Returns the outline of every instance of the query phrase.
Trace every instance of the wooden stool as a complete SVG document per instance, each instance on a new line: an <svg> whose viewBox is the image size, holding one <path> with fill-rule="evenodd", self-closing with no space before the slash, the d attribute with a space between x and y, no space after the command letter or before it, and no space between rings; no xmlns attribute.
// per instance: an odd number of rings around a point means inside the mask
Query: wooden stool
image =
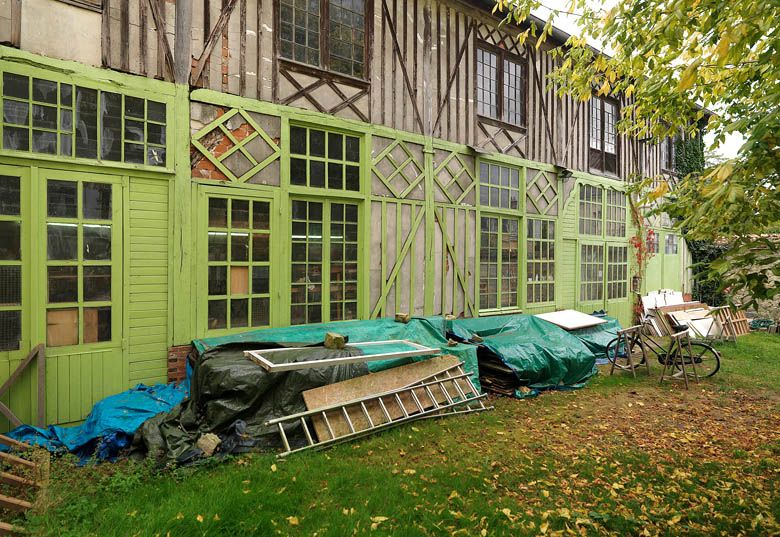
<svg viewBox="0 0 780 537"><path fill-rule="evenodd" d="M614 358L610 369L611 376L614 372L620 349L624 349L628 363L628 368L636 379L636 369L640 364L634 364L633 357L633 352L634 346L638 344L641 351L643 360L649 376L650 372L649 363L643 339L643 325L636 325L617 332L617 338ZM622 369L626 369L619 366Z"/></svg>
<svg viewBox="0 0 780 537"><path fill-rule="evenodd" d="M688 375L686 367L686 350L687 352L687 357L690 361L689 365L691 366L695 380L698 384L699 379L690 342L690 338L687 329L671 335L671 344L667 355L664 361L664 365L659 383L662 383L666 377L667 368L671 371L668 377L671 380L678 380L673 372L675 366L679 364L683 377L686 389L689 389Z"/></svg>

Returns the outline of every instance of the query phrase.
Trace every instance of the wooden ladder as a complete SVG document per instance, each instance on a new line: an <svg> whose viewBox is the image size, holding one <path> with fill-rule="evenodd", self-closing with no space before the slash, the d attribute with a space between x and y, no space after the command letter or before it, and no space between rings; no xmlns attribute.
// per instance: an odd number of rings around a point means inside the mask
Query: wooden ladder
<svg viewBox="0 0 780 537"><path fill-rule="evenodd" d="M48 481L49 471L49 455L47 451L13 439L4 435L0 435L0 444L4 445L11 449L14 453L0 451L0 463L3 468L0 472L0 481L4 486L6 494L0 493L0 509L8 513L22 513L35 507L41 500ZM12 524L4 520L0 520L0 535L21 535L26 533L23 527ZM17 493L27 499L16 497ZM16 495L10 496L11 490Z"/></svg>

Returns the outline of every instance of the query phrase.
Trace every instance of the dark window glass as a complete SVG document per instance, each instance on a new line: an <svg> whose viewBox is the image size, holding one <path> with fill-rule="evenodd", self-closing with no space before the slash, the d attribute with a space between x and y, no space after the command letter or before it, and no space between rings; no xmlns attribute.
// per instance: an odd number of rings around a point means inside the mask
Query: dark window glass
<svg viewBox="0 0 780 537"><path fill-rule="evenodd" d="M76 156L86 158L97 158L97 135L98 131L97 126L98 121L97 108L97 90L80 87L76 87Z"/></svg>
<svg viewBox="0 0 780 537"><path fill-rule="evenodd" d="M21 260L21 226L19 222L13 221L0 221L0 260Z"/></svg>
<svg viewBox="0 0 780 537"><path fill-rule="evenodd" d="M0 267L0 305L5 306L21 304L21 266L17 265L4 265Z"/></svg>
<svg viewBox="0 0 780 537"><path fill-rule="evenodd" d="M111 214L112 210L111 203L111 195L112 185L104 183L91 183L85 182L83 185L83 217L87 219L97 219L106 220L111 219Z"/></svg>
<svg viewBox="0 0 780 537"><path fill-rule="evenodd" d="M29 99L29 79L27 76L10 73L3 73L3 95L5 96L14 97L22 99Z"/></svg>
<svg viewBox="0 0 780 537"><path fill-rule="evenodd" d="M111 266L83 266L83 297L84 301L111 301Z"/></svg>
<svg viewBox="0 0 780 537"><path fill-rule="evenodd" d="M48 269L48 301L51 303L76 302L78 299L78 267L72 266L50 266Z"/></svg>
<svg viewBox="0 0 780 537"><path fill-rule="evenodd" d="M49 217L77 218L77 201L78 183L71 181L48 180L47 183L47 213Z"/></svg>
<svg viewBox="0 0 780 537"><path fill-rule="evenodd" d="M9 351L19 349L21 334L21 311L0 311L0 351Z"/></svg>
<svg viewBox="0 0 780 537"><path fill-rule="evenodd" d="M57 83L52 81L35 78L32 85L33 91L33 100L46 103L57 104Z"/></svg>
<svg viewBox="0 0 780 537"><path fill-rule="evenodd" d="M88 308L84 308L84 332L83 337L84 343L91 343L111 340L111 307Z"/></svg>
<svg viewBox="0 0 780 537"><path fill-rule="evenodd" d="M108 92L102 92L101 97L101 157L106 160L121 161L122 137L122 95Z"/></svg>
<svg viewBox="0 0 780 537"><path fill-rule="evenodd" d="M77 260L78 248L78 225L65 223L47 223L47 251L49 260Z"/></svg>
<svg viewBox="0 0 780 537"><path fill-rule="evenodd" d="M111 246L112 234L110 225L83 224L83 259L88 260L111 260Z"/></svg>

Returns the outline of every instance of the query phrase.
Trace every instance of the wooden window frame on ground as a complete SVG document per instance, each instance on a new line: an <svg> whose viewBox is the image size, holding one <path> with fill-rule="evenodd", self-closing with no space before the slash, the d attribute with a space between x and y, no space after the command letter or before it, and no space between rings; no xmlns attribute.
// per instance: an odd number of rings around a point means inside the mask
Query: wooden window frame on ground
<svg viewBox="0 0 780 537"><path fill-rule="evenodd" d="M526 218L525 249L524 260L525 300L527 304L534 304L534 306L555 304L556 288L555 268L556 262L556 235L557 220L550 218ZM547 273L548 279L532 280L538 272L531 270L532 266L541 269L545 267L546 271L540 271L539 274ZM540 246L540 257L535 256L535 247L538 242ZM543 223L537 231L536 227L539 222ZM546 258L541 254L545 249L547 253ZM552 226L552 238L550 238L550 226ZM546 294L547 300L540 299ZM551 252L553 259L549 258ZM545 237L545 226L547 232Z"/></svg>
<svg viewBox="0 0 780 537"><path fill-rule="evenodd" d="M344 23L344 17L353 18L361 16L360 12L335 5L341 0L317 0L317 14L306 9L301 16L314 18L316 32L307 26L301 26L294 20L300 8L295 6L295 0L275 0L274 5L276 12L275 20L277 27L275 42L279 59L286 62L304 65L330 72L336 75L365 81L369 79L369 47L373 25L373 0L363 1L362 52L362 61L358 62L354 57L348 60L351 66L348 72L338 69L338 56L334 54L335 36L347 31L355 32L359 31L356 25L351 26ZM296 47L301 46L295 43L295 31L306 31L307 47L309 54L317 53L317 59L310 57L296 59ZM340 20L331 20L331 13L335 8L349 12L343 13ZM290 40L282 37L288 24L292 35ZM363 72L356 72L355 63L360 63ZM309 34L316 34L312 43L308 42ZM289 12L293 12L293 20L288 22ZM351 45L356 46L356 40ZM291 46L291 51L285 50Z"/></svg>
<svg viewBox="0 0 780 537"><path fill-rule="evenodd" d="M589 140L588 144L589 150L589 167L593 170L617 177L619 173L619 163L620 141L616 126L620 116L620 105L618 101L605 97L592 96L589 106Z"/></svg>
<svg viewBox="0 0 780 537"><path fill-rule="evenodd" d="M513 215L481 211L479 218L480 233L479 244L479 310L481 314L519 312L522 302L522 273L520 252L522 241L522 218L518 215ZM502 247L506 241L511 240L513 235L516 243L514 251L510 248L506 250ZM493 264L496 268L495 276L486 272ZM491 248L489 240L495 234L495 248ZM489 289L491 280L495 280L495 289L492 293ZM485 228L490 227L491 223L495 223L495 230ZM495 249L495 259L490 255ZM488 288L483 291L483 285Z"/></svg>
<svg viewBox="0 0 780 537"><path fill-rule="evenodd" d="M490 122L517 127L525 128L528 121L528 71L527 58L513 54L505 50L479 40L475 45L475 71L474 75L475 103L477 113L481 118ZM508 116L507 77L507 67L508 63L520 69L520 87L510 87L509 89L519 93L519 108L512 113L512 117ZM483 75L480 70L481 59L486 54L495 56L495 76L494 80L490 75ZM495 114L492 109L491 103L483 100L484 95L495 95ZM495 91L484 87L485 80L495 83Z"/></svg>

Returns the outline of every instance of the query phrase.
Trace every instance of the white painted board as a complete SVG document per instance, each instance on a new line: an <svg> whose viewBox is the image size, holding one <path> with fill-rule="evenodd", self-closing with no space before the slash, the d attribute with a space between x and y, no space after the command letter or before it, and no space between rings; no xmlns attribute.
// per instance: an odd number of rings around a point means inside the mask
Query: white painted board
<svg viewBox="0 0 780 537"><path fill-rule="evenodd" d="M598 325L606 322L606 320L601 318L574 310L563 310L559 311L534 315L535 316L558 326L566 330L575 330Z"/></svg>

